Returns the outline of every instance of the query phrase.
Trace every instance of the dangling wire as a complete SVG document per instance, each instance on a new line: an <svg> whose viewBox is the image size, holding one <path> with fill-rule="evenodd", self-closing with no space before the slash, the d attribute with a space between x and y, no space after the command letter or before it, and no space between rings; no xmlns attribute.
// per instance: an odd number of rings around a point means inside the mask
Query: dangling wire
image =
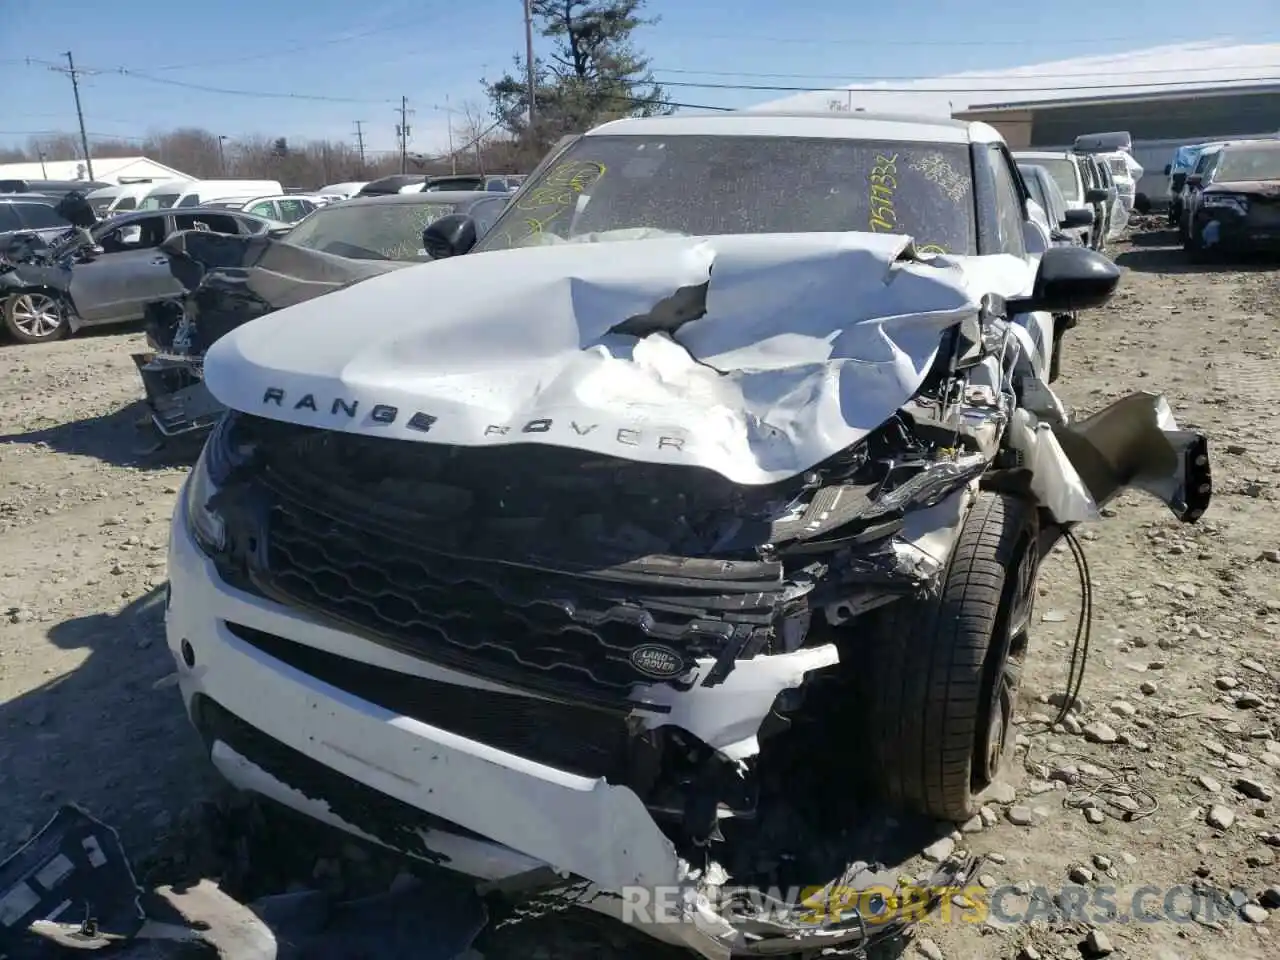
<svg viewBox="0 0 1280 960"><path fill-rule="evenodd" d="M1082 598L1081 607L1074 639L1067 681L1066 695L1053 722L1062 723L1070 710L1075 705L1083 685L1091 635L1092 617L1092 586L1087 560L1082 546L1072 531L1068 528L1063 535L1076 563Z"/></svg>

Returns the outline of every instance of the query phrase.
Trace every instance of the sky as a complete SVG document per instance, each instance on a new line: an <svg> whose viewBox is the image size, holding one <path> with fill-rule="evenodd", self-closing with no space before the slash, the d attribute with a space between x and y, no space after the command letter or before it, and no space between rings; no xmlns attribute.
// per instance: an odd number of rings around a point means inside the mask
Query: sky
<svg viewBox="0 0 1280 960"><path fill-rule="evenodd" d="M433 154L447 152L451 125L457 146L466 126L462 107L486 108L482 79L498 77L525 46L521 0L343 0L217 0L203 5L161 0L0 0L0 144L23 143L31 133L77 130L70 79L50 68L70 49L82 76L81 95L88 132L93 136L142 137L149 132L188 124L230 137L264 135L297 141L324 137L355 142L356 120L361 121L368 151L393 151L401 95L409 99L412 151ZM1119 54L1212 39L1253 44L1280 43L1280 1L1232 0L1229 19L1205 18L1203 3L1184 0L1096 5L1086 21L1072 3L1035 5L1024 0L900 0L883 5L832 0L683 0L648 0L647 11L661 22L636 32L635 41L674 100L692 105L746 108L793 97L797 90L879 82L892 89L919 79ZM1107 67L1103 82L1165 83L1209 78L1196 54L1176 50L1146 56L1134 77L1125 77L1123 61ZM1095 69L1086 63L1027 71L1022 86L1088 85ZM1279 46L1252 50L1248 75L1280 77ZM1032 98L974 91L981 78L953 98L977 102ZM832 91L817 95L820 102L854 97ZM544 54L551 42L535 37L535 51ZM1204 32L1210 26L1237 33L1235 37ZM1228 53L1218 67L1236 68Z"/></svg>

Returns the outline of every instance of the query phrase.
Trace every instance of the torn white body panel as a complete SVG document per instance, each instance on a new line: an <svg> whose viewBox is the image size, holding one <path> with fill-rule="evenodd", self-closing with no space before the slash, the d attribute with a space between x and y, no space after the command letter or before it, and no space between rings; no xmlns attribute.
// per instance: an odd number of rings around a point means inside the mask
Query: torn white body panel
<svg viewBox="0 0 1280 960"><path fill-rule="evenodd" d="M764 484L791 477L863 438L917 391L934 358L942 331L975 312L984 294L1019 295L1030 284L1026 262L1010 256L901 260L910 242L901 236L851 233L712 237L554 245L454 258L397 272L272 314L269 322L245 325L216 343L206 358L205 381L217 399L234 409L320 428L463 446L532 442L563 446L651 462L706 466L741 484ZM704 315L640 337L611 331L626 320L648 316L663 300L706 284Z"/></svg>

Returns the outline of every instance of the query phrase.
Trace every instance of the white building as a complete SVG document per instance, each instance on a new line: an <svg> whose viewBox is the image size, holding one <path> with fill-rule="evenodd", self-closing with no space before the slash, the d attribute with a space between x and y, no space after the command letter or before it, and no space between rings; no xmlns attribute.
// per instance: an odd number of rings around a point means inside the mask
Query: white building
<svg viewBox="0 0 1280 960"><path fill-rule="evenodd" d="M116 158L94 158L93 163L93 180L109 184L119 184L122 179L126 181L144 179L164 180L179 179L193 179L188 175L144 156ZM84 160L46 160L44 161L0 164L0 180L89 180L87 165Z"/></svg>

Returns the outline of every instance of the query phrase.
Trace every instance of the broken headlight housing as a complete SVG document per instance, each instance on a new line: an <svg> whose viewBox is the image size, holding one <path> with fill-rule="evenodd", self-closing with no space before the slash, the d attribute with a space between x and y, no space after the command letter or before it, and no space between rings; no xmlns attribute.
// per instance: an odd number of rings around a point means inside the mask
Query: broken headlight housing
<svg viewBox="0 0 1280 960"><path fill-rule="evenodd" d="M225 522L212 503L220 488L217 479L226 473L218 469L222 459L221 454L228 419L224 417L211 433L188 479L185 489L185 501L187 520L190 532L204 551L211 554L221 551L226 546L226 533Z"/></svg>

